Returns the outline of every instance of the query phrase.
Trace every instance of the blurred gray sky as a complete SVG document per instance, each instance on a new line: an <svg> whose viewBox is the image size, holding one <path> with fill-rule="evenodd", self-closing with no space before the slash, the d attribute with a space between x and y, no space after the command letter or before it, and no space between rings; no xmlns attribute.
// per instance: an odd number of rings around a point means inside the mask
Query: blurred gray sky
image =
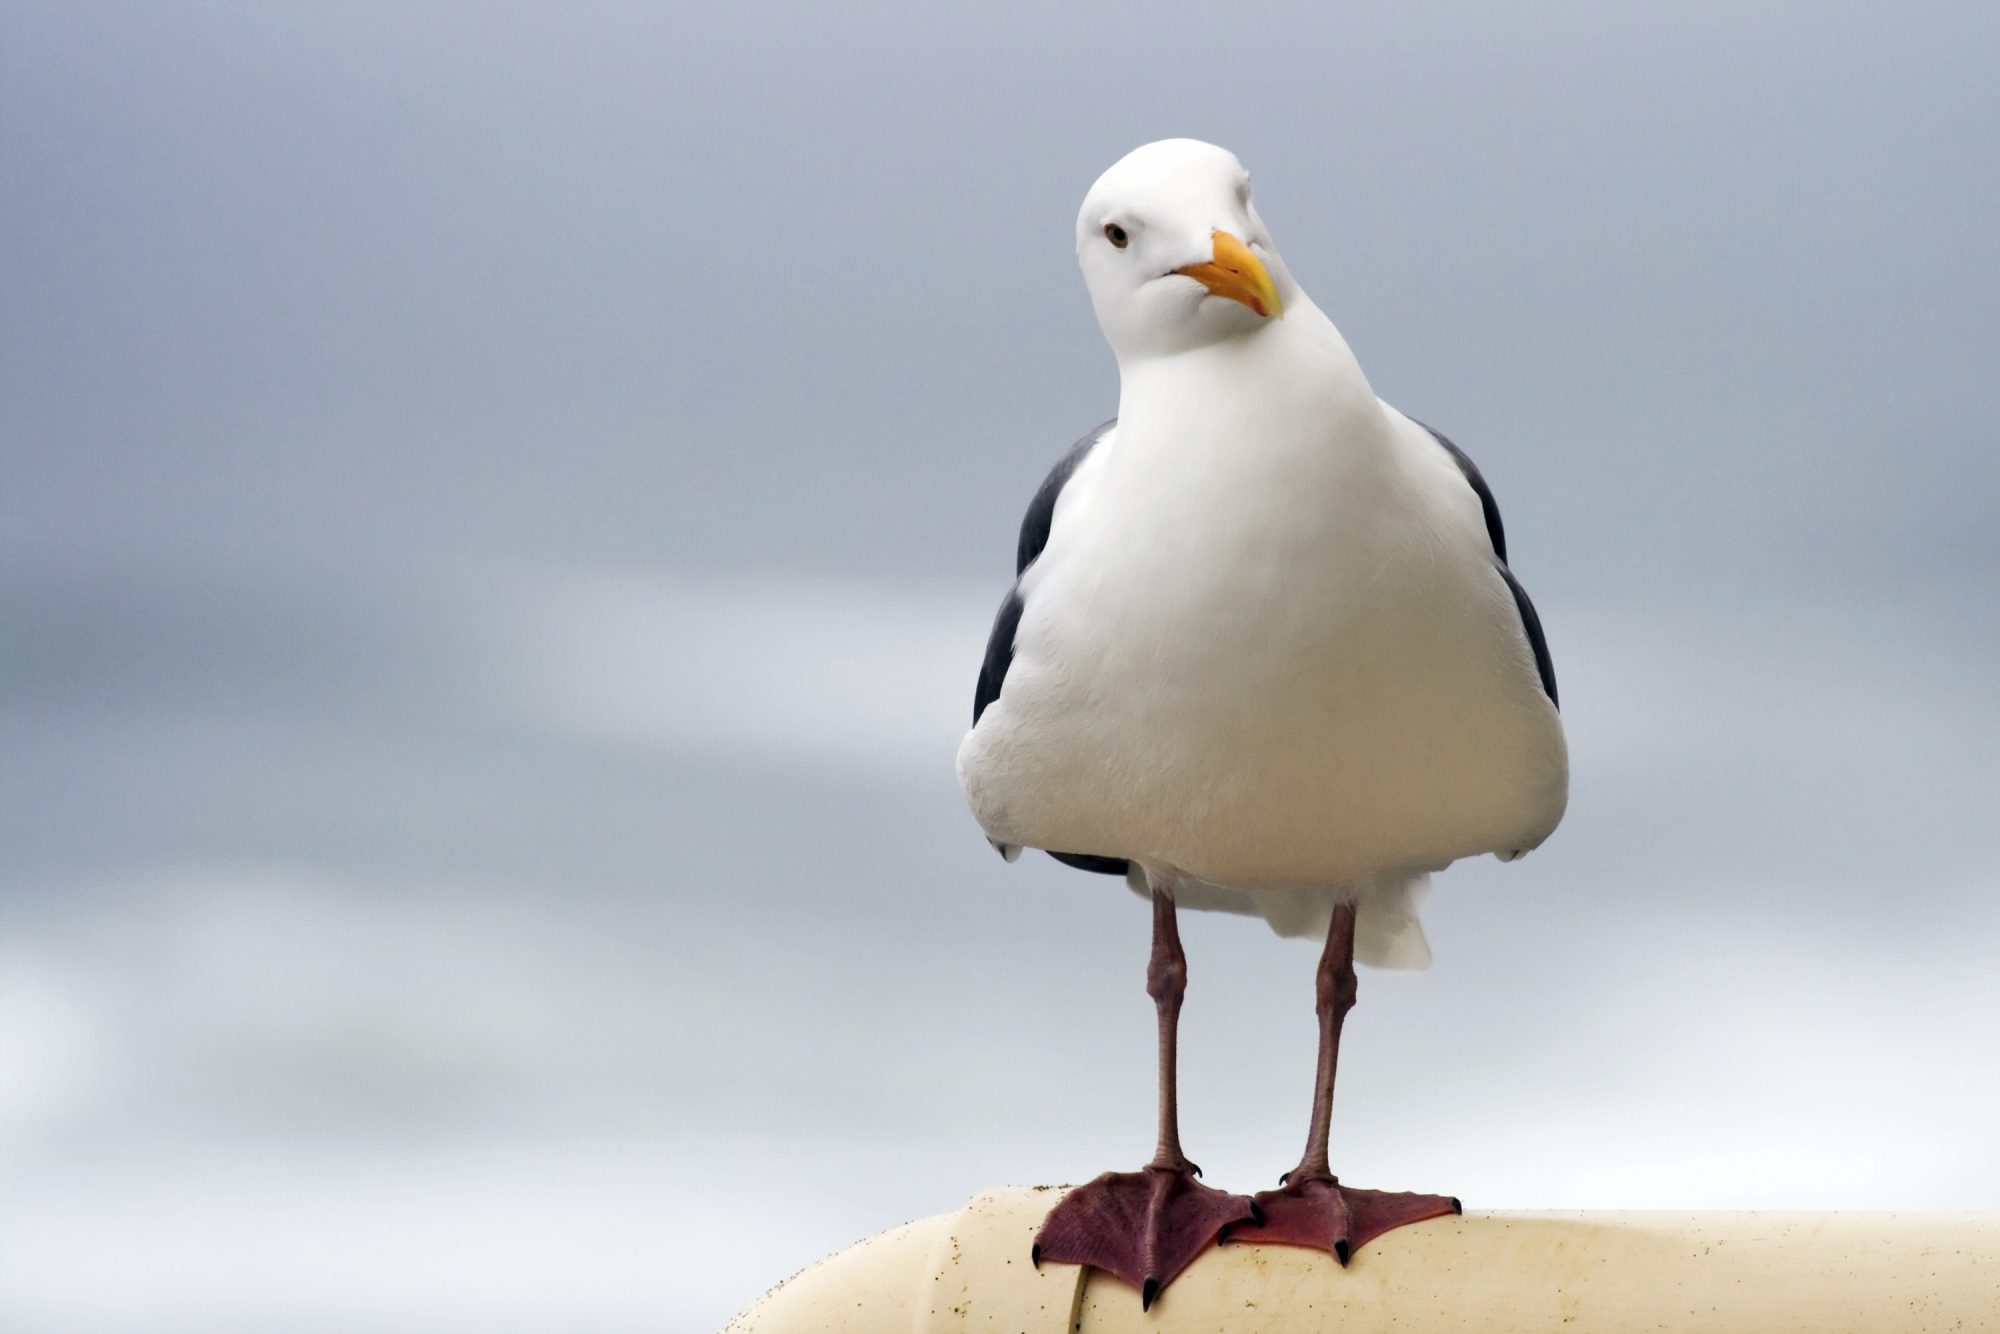
<svg viewBox="0 0 2000 1334"><path fill-rule="evenodd" d="M1493 481L1556 651L1577 773L1568 823L1535 858L1447 874L1431 908L1432 975L1364 978L1336 1123L1338 1166L1366 1184L1455 1190L1476 1207L1995 1207L2000 1201L1996 872L2000 282L2000 11L1989 5L1259 7L1221 23L1213 6L950 8L5 3L0 22L0 1324L17 1331L709 1330L775 1280L839 1244L1001 1182L1070 1179L1139 1161L1151 1142L1144 912L1103 880L993 857L959 803L950 762L1021 507L1055 453L1114 407L1116 385L1070 254L1073 209L1096 172L1143 140L1194 134L1238 151L1290 267L1341 326L1383 395L1459 439ZM1186 1133L1214 1180L1260 1186L1296 1157L1311 1076L1310 952L1236 920L1190 921Z"/></svg>

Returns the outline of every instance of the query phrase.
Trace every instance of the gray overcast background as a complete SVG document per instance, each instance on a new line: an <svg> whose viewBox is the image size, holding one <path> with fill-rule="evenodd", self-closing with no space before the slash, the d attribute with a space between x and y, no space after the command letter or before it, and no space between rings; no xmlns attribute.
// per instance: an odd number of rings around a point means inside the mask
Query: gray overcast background
<svg viewBox="0 0 2000 1334"><path fill-rule="evenodd" d="M1993 855L2000 800L2000 406L2000 9L1983 5L1496 6L993 8L5 3L0 25L0 1325L11 1331L702 1331L829 1249L999 1183L1073 1179L1142 1160L1152 1141L1145 912L1110 883L1034 859L1004 867L962 811L950 764L1021 508L1053 456L1114 407L1116 386L1070 253L1073 209L1097 171L1143 140L1194 134L1238 151L1291 268L1345 331L1383 395L1454 435L1484 465L1552 637L1575 759L1568 823L1527 862L1460 866L1432 899L1433 973L1366 977L1342 1072L1336 1165L1360 1184L1450 1190L1486 1207L2000 1208L2000 915ZM1216 1181L1258 1188L1297 1156L1312 1069L1311 951L1235 919L1188 921L1193 972L1183 1057L1188 1145Z"/></svg>

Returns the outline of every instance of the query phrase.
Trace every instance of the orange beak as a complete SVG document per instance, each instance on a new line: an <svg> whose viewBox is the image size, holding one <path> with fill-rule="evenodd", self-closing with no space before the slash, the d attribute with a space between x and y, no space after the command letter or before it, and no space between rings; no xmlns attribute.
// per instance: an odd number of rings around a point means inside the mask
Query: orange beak
<svg viewBox="0 0 2000 1334"><path fill-rule="evenodd" d="M1282 303L1264 265L1238 238L1224 231L1217 230L1212 233L1213 261L1185 266L1174 272L1197 280L1212 293L1240 302L1261 317L1282 317Z"/></svg>

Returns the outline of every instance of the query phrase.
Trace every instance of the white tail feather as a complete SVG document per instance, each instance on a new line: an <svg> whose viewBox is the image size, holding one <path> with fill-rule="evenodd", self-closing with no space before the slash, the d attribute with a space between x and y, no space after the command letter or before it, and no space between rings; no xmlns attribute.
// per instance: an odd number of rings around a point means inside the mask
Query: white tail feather
<svg viewBox="0 0 2000 1334"><path fill-rule="evenodd" d="M1354 896L1357 907L1355 956L1358 962L1385 969L1424 971L1433 958L1420 919L1420 910L1429 893L1430 874L1405 872L1378 877L1366 883ZM1226 889L1186 880L1175 888L1176 901L1185 908L1261 916L1279 936L1324 941L1337 896L1331 891L1257 889L1241 890ZM1149 893L1143 873L1135 869L1128 883L1141 897Z"/></svg>
<svg viewBox="0 0 2000 1334"><path fill-rule="evenodd" d="M1430 877L1426 872L1375 881L1357 900L1356 960L1384 969L1423 970L1429 967L1433 958L1420 919L1420 909L1430 890Z"/></svg>

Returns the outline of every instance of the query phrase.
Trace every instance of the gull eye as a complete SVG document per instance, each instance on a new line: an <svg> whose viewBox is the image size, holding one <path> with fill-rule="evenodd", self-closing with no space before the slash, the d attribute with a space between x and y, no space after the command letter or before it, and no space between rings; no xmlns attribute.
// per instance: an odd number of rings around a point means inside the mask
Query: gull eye
<svg viewBox="0 0 2000 1334"><path fill-rule="evenodd" d="M1126 248L1129 243L1129 237L1125 229L1115 223L1107 223L1103 229L1103 234L1113 247L1122 250Z"/></svg>

